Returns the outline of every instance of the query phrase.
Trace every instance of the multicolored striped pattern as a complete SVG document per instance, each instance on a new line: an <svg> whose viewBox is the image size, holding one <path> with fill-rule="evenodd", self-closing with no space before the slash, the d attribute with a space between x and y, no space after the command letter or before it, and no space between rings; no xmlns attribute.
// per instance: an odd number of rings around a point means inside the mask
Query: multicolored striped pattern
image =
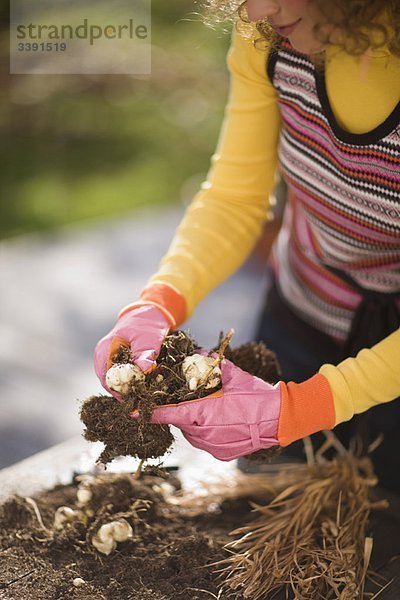
<svg viewBox="0 0 400 600"><path fill-rule="evenodd" d="M280 291L293 311L318 329L339 340L345 339L348 333L352 317L361 299L360 294L330 271L330 267L343 271L364 288L380 292L400 292L400 103L383 123L373 131L363 134L352 134L342 129L336 121L327 96L324 72L319 70L304 56L286 44L269 58L268 75L278 92L282 123L279 151L281 170L289 188L289 201L285 213L284 224L275 247L273 262Z"/></svg>

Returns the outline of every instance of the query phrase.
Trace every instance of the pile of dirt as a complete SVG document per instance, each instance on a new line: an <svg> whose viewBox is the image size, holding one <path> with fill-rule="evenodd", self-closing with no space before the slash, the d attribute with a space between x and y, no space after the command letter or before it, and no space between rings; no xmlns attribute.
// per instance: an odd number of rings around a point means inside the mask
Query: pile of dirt
<svg viewBox="0 0 400 600"><path fill-rule="evenodd" d="M232 528L243 525L250 517L250 506L247 500L213 507L213 511L198 517L189 516L179 507L166 501L164 494L174 492L180 486L176 478L165 480L158 477L146 475L137 481L129 474L107 474L79 477L69 486L57 487L34 498L12 497L0 507L0 598L19 600L75 600L189 600L204 600L218 597L218 578L211 564L225 557L224 545ZM132 526L133 536L129 540L118 544L116 549L107 556L98 552L92 543L93 537L102 525L118 519L122 516ZM66 506L81 515L79 520L65 521L61 528L55 530L54 523L55 512L61 506ZM90 492L84 503L76 492L83 489ZM242 600L242 595L238 594L233 598Z"/></svg>
<svg viewBox="0 0 400 600"><path fill-rule="evenodd" d="M187 491L182 496L178 478L144 474L138 481L130 474L77 475L71 485L58 487L32 498L14 496L0 506L0 598L11 600L225 600L261 599L292 600L296 598L375 598L398 600L399 579L396 558L399 554L398 515L398 497L394 498L393 511L389 512L379 494L369 496L369 489L376 481L363 461L347 455L332 461L317 460L315 466L299 465L276 466L267 474L247 476L236 474L228 480L201 485L202 490ZM119 524L129 529L129 535L113 535L111 547L100 546L101 533ZM372 508L375 513L369 524L366 520ZM348 485L348 469L355 470Z"/></svg>
<svg viewBox="0 0 400 600"><path fill-rule="evenodd" d="M98 460L105 465L118 456L133 456L144 460L163 456L170 448L174 440L169 425L151 424L151 417L154 408L161 405L178 403L206 396L220 388L220 384L210 389L203 385L192 392L182 374L182 365L185 358L198 352L198 345L186 332L178 331L166 337L157 360L157 368L142 381L134 381L130 390L119 403L111 396L92 396L83 402L80 417L85 426L84 437L89 441L102 441L106 446ZM213 351L223 350L224 357L242 369L272 384L278 381L280 372L275 354L262 343L248 343L233 349L224 343L224 337L221 333L219 345ZM268 460L278 452L279 448L266 449L248 456L257 460ZM121 352L115 359L115 363L129 362L131 358L125 347ZM140 419L132 419L131 415L135 410L140 412Z"/></svg>

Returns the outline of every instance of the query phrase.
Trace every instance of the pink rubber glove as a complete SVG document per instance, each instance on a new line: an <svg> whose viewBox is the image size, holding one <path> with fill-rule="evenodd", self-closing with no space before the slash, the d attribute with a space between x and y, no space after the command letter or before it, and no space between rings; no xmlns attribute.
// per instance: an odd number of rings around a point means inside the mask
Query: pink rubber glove
<svg viewBox="0 0 400 600"><path fill-rule="evenodd" d="M175 405L165 405L154 409L152 422L175 425L181 429L184 436L193 446L207 451L217 459L227 461L276 445L286 446L296 440L321 430L334 428L335 420L333 400L328 382L320 373L301 384L279 382L273 386L247 373L226 359L221 362L222 380L222 389L206 397L185 402ZM131 417L139 418L136 410Z"/></svg>
<svg viewBox="0 0 400 600"><path fill-rule="evenodd" d="M172 285L159 283L147 286L141 293L139 301L124 308L120 313L115 326L107 335L100 340L96 346L94 354L94 365L96 373L105 389L117 399L121 398L120 394L110 389L106 384L106 374L113 362L113 358L122 345L130 349L133 361L143 372L149 372L154 369L161 346L170 329L174 329L184 320L186 312L186 304L182 295Z"/></svg>

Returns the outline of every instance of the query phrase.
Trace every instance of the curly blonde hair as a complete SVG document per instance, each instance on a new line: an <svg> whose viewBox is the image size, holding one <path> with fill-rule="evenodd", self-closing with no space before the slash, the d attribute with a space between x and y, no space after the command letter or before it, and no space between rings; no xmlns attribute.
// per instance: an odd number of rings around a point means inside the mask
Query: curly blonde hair
<svg viewBox="0 0 400 600"><path fill-rule="evenodd" d="M340 46L348 53L354 55L361 55L370 48L377 49L386 46L392 54L400 57L400 0L328 0L313 0L318 7L324 21L332 24L334 30L340 35L335 37L335 44ZM206 21L211 24L232 21L237 22L237 27L245 34L250 31L246 7L246 0L201 0L205 10ZM264 40L277 45L281 39L269 25L267 18L256 22L256 27L261 37L257 42ZM315 30L316 36L324 43L332 42L323 32L323 28L316 24Z"/></svg>

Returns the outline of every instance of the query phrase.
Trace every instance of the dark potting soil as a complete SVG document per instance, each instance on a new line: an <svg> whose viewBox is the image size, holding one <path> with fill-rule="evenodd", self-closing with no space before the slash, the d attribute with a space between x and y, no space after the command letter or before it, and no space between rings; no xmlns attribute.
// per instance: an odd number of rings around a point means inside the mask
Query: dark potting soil
<svg viewBox="0 0 400 600"><path fill-rule="evenodd" d="M33 500L15 496L6 501L0 508L0 598L11 600L204 600L214 598L224 599L224 594L218 595L219 581L214 562L226 557L223 547L231 530L244 524L250 517L250 507L247 501L223 502L220 507L199 517L190 517L178 506L168 503L161 492L165 479L146 475L135 481L131 475L102 474L88 479L92 498L84 507L77 500L77 481L68 486L60 486L37 496ZM107 556L98 552L90 541L101 525L122 517L132 525L134 539L118 544L116 550ZM61 506L67 506L84 514L80 521L69 523L59 530L53 528L55 510ZM242 596L236 594L235 600L243 600ZM176 479L171 481L177 487Z"/></svg>
<svg viewBox="0 0 400 600"><path fill-rule="evenodd" d="M142 382L136 382L132 388L130 393L123 397L123 402L118 402L111 396L92 396L83 402L80 415L85 426L84 437L89 441L103 441L105 448L99 458L100 462L106 464L118 456L130 455L144 460L163 456L171 446L174 440L169 426L150 423L154 407L164 404L174 404L205 396L219 389L220 385L212 389L200 387L194 392L190 391L182 374L182 364L185 358L195 353L199 347L192 338L182 331L178 331L166 338L157 361L157 368ZM225 347L224 356L242 369L270 383L276 383L279 378L279 368L275 354L262 343L251 342L233 349L229 346ZM251 454L248 458L260 461L270 460L280 449L276 447ZM116 360L122 362L129 361L129 354L124 347ZM140 419L132 419L130 415L137 409L140 413ZM221 333L220 346L223 338Z"/></svg>
<svg viewBox="0 0 400 600"><path fill-rule="evenodd" d="M250 499L224 500L219 506L192 518L176 505L167 503L160 491L165 481L159 477L146 475L136 482L131 475L104 474L89 477L92 498L85 508L87 521L68 524L61 530L55 531L52 523L57 507L64 506L82 510L77 500L78 478L70 485L57 487L32 499L14 496L0 506L0 598L10 600L206 600L210 598L221 600L245 600L241 595L227 595L219 592L221 583L213 563L228 556L222 547L229 539L228 533L255 518L250 512ZM371 525L374 539L373 564L375 575L366 585L366 598L377 594L385 600L399 600L398 558L399 548L399 496L393 500L393 512L379 511L372 520ZM101 525L122 516L132 525L134 536L132 540L119 544L114 552L107 556L98 552L91 543L91 539ZM294 596L283 589L274 600L283 600ZM167 480L178 489L179 483L175 477Z"/></svg>

